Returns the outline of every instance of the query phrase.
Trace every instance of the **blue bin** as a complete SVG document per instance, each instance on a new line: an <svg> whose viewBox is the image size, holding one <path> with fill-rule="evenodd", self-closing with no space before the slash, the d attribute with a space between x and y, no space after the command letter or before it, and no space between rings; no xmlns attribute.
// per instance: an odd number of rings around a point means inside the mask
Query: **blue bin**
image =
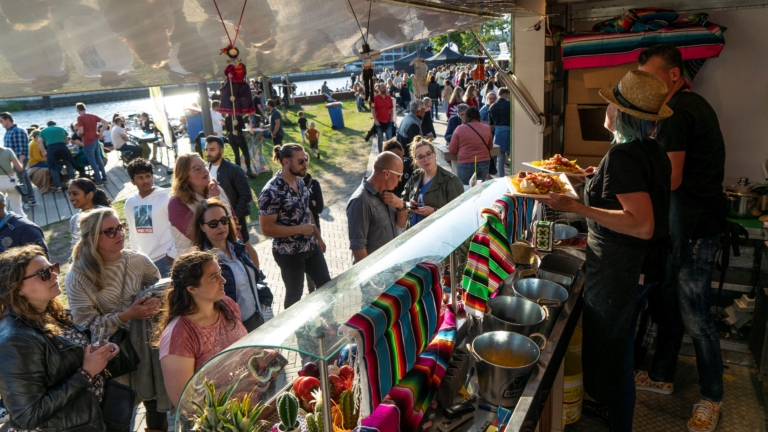
<svg viewBox="0 0 768 432"><path fill-rule="evenodd" d="M339 129L344 128L343 108L343 104L340 102L334 102L324 105L328 110L332 125L332 129Z"/></svg>
<svg viewBox="0 0 768 432"><path fill-rule="evenodd" d="M195 138L198 134L204 130L203 123L203 118L201 113L195 113L187 112L185 116L187 120L188 132L188 136L190 137L190 141L193 142Z"/></svg>

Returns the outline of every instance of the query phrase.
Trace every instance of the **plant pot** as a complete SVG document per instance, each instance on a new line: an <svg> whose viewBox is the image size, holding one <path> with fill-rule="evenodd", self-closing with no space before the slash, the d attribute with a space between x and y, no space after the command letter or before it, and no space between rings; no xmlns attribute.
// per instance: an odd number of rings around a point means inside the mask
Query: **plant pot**
<svg viewBox="0 0 768 432"><path fill-rule="evenodd" d="M288 429L284 429L281 423L276 424L278 432L308 432L308 429L306 421L303 415L300 414L297 418L294 428Z"/></svg>

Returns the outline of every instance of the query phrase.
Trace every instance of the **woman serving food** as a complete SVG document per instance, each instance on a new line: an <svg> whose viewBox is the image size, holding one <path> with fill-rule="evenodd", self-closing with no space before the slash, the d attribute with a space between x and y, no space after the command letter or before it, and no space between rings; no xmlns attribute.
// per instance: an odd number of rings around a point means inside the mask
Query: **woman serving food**
<svg viewBox="0 0 768 432"><path fill-rule="evenodd" d="M666 153L654 139L657 121L669 117L673 112L665 103L667 85L654 75L640 71L630 71L615 89L602 89L599 94L617 110L608 110L608 116L615 112L614 145L605 156L595 174L588 177L583 204L550 191L546 203L555 210L580 214L588 219L587 267L584 286L583 344L584 386L590 396L607 407L610 431L631 431L635 397L633 341L638 312L636 304L642 304L654 278L659 279L658 269L663 265L650 265L649 257L664 256L664 240L668 232L671 165Z"/></svg>

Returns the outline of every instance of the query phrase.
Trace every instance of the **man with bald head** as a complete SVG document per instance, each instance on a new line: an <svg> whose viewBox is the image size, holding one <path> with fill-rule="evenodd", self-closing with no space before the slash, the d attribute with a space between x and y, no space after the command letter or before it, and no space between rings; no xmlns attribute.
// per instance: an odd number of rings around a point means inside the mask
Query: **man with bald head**
<svg viewBox="0 0 768 432"><path fill-rule="evenodd" d="M407 211L404 201L391 192L398 184L403 174L403 161L395 154L387 150L378 155L374 163L374 171L372 175L364 180L349 200L346 211L347 215L349 240L355 263L360 261L396 237L398 228L404 228L406 224Z"/></svg>

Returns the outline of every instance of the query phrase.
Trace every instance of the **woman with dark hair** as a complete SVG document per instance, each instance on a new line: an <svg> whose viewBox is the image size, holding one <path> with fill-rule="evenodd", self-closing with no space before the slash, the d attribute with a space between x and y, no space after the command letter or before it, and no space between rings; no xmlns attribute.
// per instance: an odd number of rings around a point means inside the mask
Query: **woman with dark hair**
<svg viewBox="0 0 768 432"><path fill-rule="evenodd" d="M142 324L136 321L151 319L157 314L160 304L157 298L138 296L146 286L152 285L160 279L159 271L145 254L125 249L125 226L120 221L114 209L107 207L90 210L82 215L80 223L82 235L73 252L73 264L65 279L68 300L74 322L95 332L102 329L110 337L121 329L129 330L133 325ZM170 410L170 403L164 396L163 382L154 379L151 373L147 376L141 373L145 367L155 364L159 369L159 360L156 353L147 354L148 362L141 361L138 370L113 378L119 382L132 387L139 394L149 394L158 396L143 402L147 410L146 423L151 431L167 429L168 425L165 411ZM131 339L138 354L143 348L140 342L149 343L147 338L133 339L135 333L131 329ZM148 387L150 391L142 391Z"/></svg>
<svg viewBox="0 0 768 432"><path fill-rule="evenodd" d="M81 210L70 218L71 245L76 245L80 239L80 230L79 221L82 214L92 209L102 207L110 207L111 201L103 190L98 188L96 184L91 180L87 178L79 178L69 182L68 191L69 199L74 209Z"/></svg>
<svg viewBox="0 0 768 432"><path fill-rule="evenodd" d="M191 239L194 228L192 224L195 212L200 203L211 197L219 198L231 210L231 206L224 192L220 189L216 180L212 179L204 161L197 153L188 153L179 156L176 161L172 186L172 194L168 202L168 210L175 247L177 254L182 254L190 250L194 246Z"/></svg>
<svg viewBox="0 0 768 432"><path fill-rule="evenodd" d="M243 324L249 333L260 326L264 321L262 313L265 308L271 306L271 297L268 305L262 305L259 296L258 284L259 278L259 270L248 255L245 245L238 238L234 225L234 221L225 205L216 198L209 198L198 206L194 216L194 230L192 234L193 244L201 250L214 250L218 255L222 275L226 281L225 286L225 293L228 297L237 302L243 318Z"/></svg>
<svg viewBox="0 0 768 432"><path fill-rule="evenodd" d="M188 381L203 364L218 353L248 333L241 322L240 310L236 302L225 295L225 280L222 276L215 251L193 251L180 256L174 263L171 273L171 285L167 292L164 306L153 339L159 349L164 381L170 399L176 406Z"/></svg>
<svg viewBox="0 0 768 432"><path fill-rule="evenodd" d="M482 123L479 111L476 107L469 107L466 112L463 124L457 127L451 137L449 148L450 153L457 155L458 168L457 173L463 184L468 185L472 176L476 173L476 180L484 180L488 177L490 164L490 151L493 145L493 139L489 125Z"/></svg>
<svg viewBox="0 0 768 432"><path fill-rule="evenodd" d="M634 372L634 337L640 308L651 288L663 279L669 219L671 163L663 148L654 139L656 122L672 115L672 110L666 105L667 87L659 77L642 71L630 71L617 87L600 90L600 95L610 103L605 126L614 133L616 144L608 152L593 175L588 178L583 203L552 193L546 203L555 210L575 213L587 217L589 232L586 256L587 271L585 276L583 321L584 339L584 390L607 410L610 431L631 431L636 387Z"/></svg>
<svg viewBox="0 0 768 432"><path fill-rule="evenodd" d="M51 430L64 431L105 431L100 404L103 395L104 377L101 373L109 361L119 353L119 348L110 342L99 348L92 346L85 329L74 324L56 297L62 293L58 281L59 265L48 262L44 249L36 245L28 245L12 249L0 254L0 355L0 395L9 414L9 431Z"/></svg>

